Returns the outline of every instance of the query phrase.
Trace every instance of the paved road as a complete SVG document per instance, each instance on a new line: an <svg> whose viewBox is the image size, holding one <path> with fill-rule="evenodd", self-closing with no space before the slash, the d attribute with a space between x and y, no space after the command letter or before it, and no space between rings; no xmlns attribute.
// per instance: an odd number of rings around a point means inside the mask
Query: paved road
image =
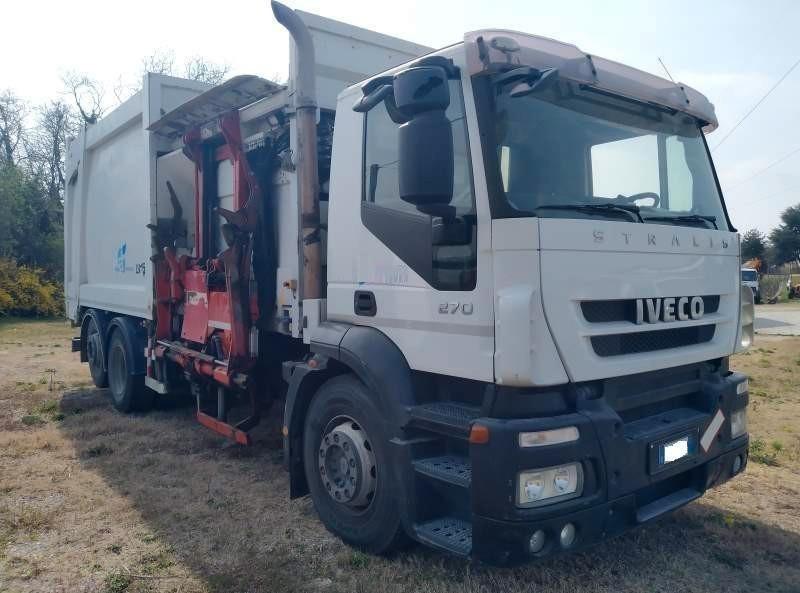
<svg viewBox="0 0 800 593"><path fill-rule="evenodd" d="M800 303L792 302L773 305L756 305L756 312L755 327L756 333L762 334L779 335L787 335L800 336Z"/></svg>

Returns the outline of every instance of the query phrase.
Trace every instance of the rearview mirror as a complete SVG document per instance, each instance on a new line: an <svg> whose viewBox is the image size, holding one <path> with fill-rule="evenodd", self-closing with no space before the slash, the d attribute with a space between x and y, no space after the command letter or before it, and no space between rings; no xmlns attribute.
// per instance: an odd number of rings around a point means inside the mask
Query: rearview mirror
<svg viewBox="0 0 800 593"><path fill-rule="evenodd" d="M437 66L423 66L410 68L394 76L393 83L394 106L406 121L399 126L399 159L398 168L400 197L424 212L428 206L448 205L452 201L454 161L452 128L445 112L450 103L448 78L444 69Z"/></svg>

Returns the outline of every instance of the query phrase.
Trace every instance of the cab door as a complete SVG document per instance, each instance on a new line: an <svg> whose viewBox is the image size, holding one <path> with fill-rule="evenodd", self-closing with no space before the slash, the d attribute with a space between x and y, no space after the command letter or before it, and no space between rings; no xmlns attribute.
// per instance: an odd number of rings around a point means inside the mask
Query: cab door
<svg viewBox="0 0 800 593"><path fill-rule="evenodd" d="M457 77L449 80L450 102L445 112L451 128L454 156L452 201L435 207L418 207L401 199L399 187L399 129L382 102L365 113L355 113L351 106L362 95L358 89L340 97L335 129L329 206L327 318L378 328L400 348L412 369L492 382L494 339L491 266L488 249L490 229L487 216L478 215L462 83Z"/></svg>

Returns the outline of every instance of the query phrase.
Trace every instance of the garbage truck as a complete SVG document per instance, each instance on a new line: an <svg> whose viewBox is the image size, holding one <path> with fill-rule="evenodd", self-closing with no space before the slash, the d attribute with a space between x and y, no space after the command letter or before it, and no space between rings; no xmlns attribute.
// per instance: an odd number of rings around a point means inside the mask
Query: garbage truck
<svg viewBox="0 0 800 593"><path fill-rule="evenodd" d="M725 205L705 137L718 126L712 103L694 89L536 35L491 29L466 33L461 42L436 50L271 3L274 16L290 33L290 65L286 85L247 74L215 86L149 73L138 93L76 136L67 150L65 211L65 307L77 330L72 346L118 411L144 413L159 399L192 395L199 424L244 447L252 442L254 427L272 411L282 418L282 442L291 498L309 495L323 524L347 543L370 553L385 554L409 540L492 564L515 564L585 547L672 512L746 469L748 379L730 368L729 358L753 340L753 293L739 282L740 242Z"/></svg>

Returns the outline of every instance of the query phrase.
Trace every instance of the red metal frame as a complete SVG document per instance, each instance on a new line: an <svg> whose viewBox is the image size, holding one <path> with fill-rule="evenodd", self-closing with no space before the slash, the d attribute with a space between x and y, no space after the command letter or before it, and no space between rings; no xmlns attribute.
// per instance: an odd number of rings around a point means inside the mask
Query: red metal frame
<svg viewBox="0 0 800 593"><path fill-rule="evenodd" d="M229 159L234 167L233 185L233 211L220 208L215 209L227 224L226 239L231 239L227 248L216 257L206 253L204 231L204 201L211 198L204 195L204 155L208 149L198 128L184 135L184 153L195 163L195 257L177 256L174 249L166 247L161 258L156 258L155 290L156 296L156 343L151 345L156 359L167 359L178 364L198 380L215 383L226 388L249 393L253 406L252 416L236 426L229 425L224 418L215 418L198 408L197 418L203 425L241 444L249 444L249 438L243 429L252 427L259 421L252 377L248 376L257 361L248 348L250 329L258 316L257 301L251 297L251 282L252 232L256 230L261 192L256 176L250 167L243 147L238 112L234 111L220 119L220 126L225 143L213 149L213 164ZM178 337L185 342L176 341L174 316L181 311L183 317ZM224 276L225 287L208 284L211 274ZM218 347L209 348L213 340ZM152 377L153 370L150 364L148 370Z"/></svg>

